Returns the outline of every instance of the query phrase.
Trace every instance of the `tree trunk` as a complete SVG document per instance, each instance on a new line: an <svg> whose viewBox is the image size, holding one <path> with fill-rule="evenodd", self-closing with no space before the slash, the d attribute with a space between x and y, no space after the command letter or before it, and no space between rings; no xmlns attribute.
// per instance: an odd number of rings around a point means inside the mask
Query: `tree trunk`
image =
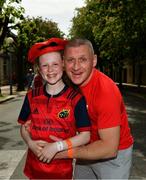
<svg viewBox="0 0 146 180"><path fill-rule="evenodd" d="M120 63L119 70L119 88L121 91L123 87L122 82L122 72L123 68L121 64Z"/></svg>
<svg viewBox="0 0 146 180"><path fill-rule="evenodd" d="M25 90L25 85L24 84L25 80L24 73L24 62L22 54L23 56L23 45L21 44L18 51L17 58L17 76L18 82L17 91L21 91Z"/></svg>
<svg viewBox="0 0 146 180"><path fill-rule="evenodd" d="M142 76L142 70L141 63L141 59L139 57L138 62L138 91L140 91L141 82Z"/></svg>
<svg viewBox="0 0 146 180"><path fill-rule="evenodd" d="M135 58L133 61L132 67L133 65L133 73L132 78L132 82L135 83Z"/></svg>
<svg viewBox="0 0 146 180"><path fill-rule="evenodd" d="M5 17L5 20L3 24L1 36L0 34L0 50L2 46L5 38L7 34L8 30L9 17ZM1 27L0 29L1 31Z"/></svg>

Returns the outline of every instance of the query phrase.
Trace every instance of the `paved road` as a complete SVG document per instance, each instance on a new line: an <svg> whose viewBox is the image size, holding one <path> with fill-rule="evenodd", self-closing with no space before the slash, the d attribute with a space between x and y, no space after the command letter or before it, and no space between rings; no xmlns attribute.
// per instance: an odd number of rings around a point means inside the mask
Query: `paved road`
<svg viewBox="0 0 146 180"><path fill-rule="evenodd" d="M0 104L0 179L5 180L3 179L8 179L13 173L16 167L21 160L25 152L26 147L23 141L20 136L19 126L17 122L18 115L22 104L22 97L18 97L14 99L6 102L2 104Z"/></svg>
<svg viewBox="0 0 146 180"><path fill-rule="evenodd" d="M133 136L134 136L134 145L133 166L131 178L134 179L146 179L146 100L139 95L133 93L129 93L125 92L124 95L124 99L126 106L126 107L128 114L130 124Z"/></svg>
<svg viewBox="0 0 146 180"><path fill-rule="evenodd" d="M19 126L16 121L19 112L21 107L23 97L18 97L10 101L0 104L0 179L4 180L5 179L26 179L23 174L22 171L24 165L25 157L26 147L20 136L19 131ZM145 110L146 105L146 101L143 99L131 94L124 93L125 101L130 123L135 140L134 148L133 161L133 165L131 178L134 179L146 179L146 150L145 152L146 146L146 135L145 131L146 127L146 108Z"/></svg>

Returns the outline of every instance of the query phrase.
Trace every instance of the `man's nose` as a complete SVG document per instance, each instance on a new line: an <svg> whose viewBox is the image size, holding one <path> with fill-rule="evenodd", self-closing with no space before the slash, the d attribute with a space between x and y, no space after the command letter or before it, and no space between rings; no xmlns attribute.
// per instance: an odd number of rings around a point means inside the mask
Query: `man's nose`
<svg viewBox="0 0 146 180"><path fill-rule="evenodd" d="M80 68L80 64L79 60L75 60L74 63L74 69L77 70Z"/></svg>

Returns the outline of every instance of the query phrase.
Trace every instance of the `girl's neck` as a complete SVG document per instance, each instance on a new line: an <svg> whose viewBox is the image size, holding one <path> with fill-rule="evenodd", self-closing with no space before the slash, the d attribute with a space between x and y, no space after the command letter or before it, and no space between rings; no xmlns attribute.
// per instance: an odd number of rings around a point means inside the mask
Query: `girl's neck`
<svg viewBox="0 0 146 180"><path fill-rule="evenodd" d="M47 93L51 95L56 95L62 91L65 86L64 82L62 80L53 85L51 85L47 83L46 88Z"/></svg>

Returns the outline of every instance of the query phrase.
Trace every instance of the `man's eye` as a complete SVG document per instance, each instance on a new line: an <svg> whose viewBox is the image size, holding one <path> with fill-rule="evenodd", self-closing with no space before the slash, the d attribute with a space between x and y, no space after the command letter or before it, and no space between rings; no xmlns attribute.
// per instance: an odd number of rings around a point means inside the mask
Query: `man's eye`
<svg viewBox="0 0 146 180"><path fill-rule="evenodd" d="M88 60L85 58L80 58L80 62L86 62Z"/></svg>

